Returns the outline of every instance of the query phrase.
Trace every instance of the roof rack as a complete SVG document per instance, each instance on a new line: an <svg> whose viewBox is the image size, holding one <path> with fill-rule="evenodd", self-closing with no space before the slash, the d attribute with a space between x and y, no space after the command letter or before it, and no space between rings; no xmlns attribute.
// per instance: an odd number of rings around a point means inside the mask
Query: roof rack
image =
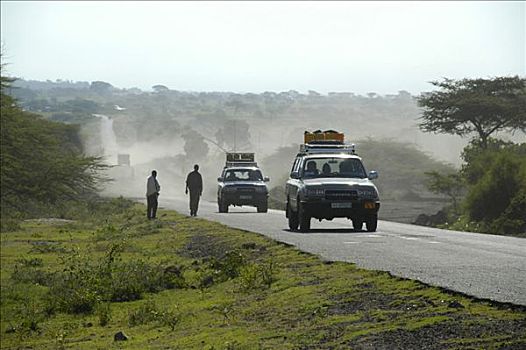
<svg viewBox="0 0 526 350"><path fill-rule="evenodd" d="M323 142L319 141L315 143L300 144L299 154L349 154L354 155L356 154L355 144L348 144L328 142Z"/></svg>
<svg viewBox="0 0 526 350"><path fill-rule="evenodd" d="M257 162L228 162L227 160L224 167L258 167Z"/></svg>
<svg viewBox="0 0 526 350"><path fill-rule="evenodd" d="M233 161L240 162L254 162L254 153L249 153L230 152L226 153L226 161L229 162L235 162Z"/></svg>
<svg viewBox="0 0 526 350"><path fill-rule="evenodd" d="M226 154L226 158L225 167L246 166L256 166L257 168L257 162L254 161L254 153L243 153L229 152L227 153Z"/></svg>

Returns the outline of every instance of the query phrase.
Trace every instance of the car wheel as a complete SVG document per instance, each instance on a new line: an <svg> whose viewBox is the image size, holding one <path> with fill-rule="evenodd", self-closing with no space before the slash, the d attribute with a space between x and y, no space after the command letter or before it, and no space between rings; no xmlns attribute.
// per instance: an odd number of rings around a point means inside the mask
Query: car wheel
<svg viewBox="0 0 526 350"><path fill-rule="evenodd" d="M367 219L366 223L366 227L368 232L375 232L377 229L377 216L375 216Z"/></svg>
<svg viewBox="0 0 526 350"><path fill-rule="evenodd" d="M257 212L260 213L266 213L268 210L268 203L266 202L258 206L257 207Z"/></svg>
<svg viewBox="0 0 526 350"><path fill-rule="evenodd" d="M361 231L363 226L363 221L358 219L354 219L356 220L352 220L353 227L355 231Z"/></svg>
<svg viewBox="0 0 526 350"><path fill-rule="evenodd" d="M219 208L219 212L222 213L228 213L228 205L225 204L223 200L220 200L218 203Z"/></svg>
<svg viewBox="0 0 526 350"><path fill-rule="evenodd" d="M298 214L299 228L300 232L308 232L310 229L310 223L311 219L306 212L304 207L299 201L298 204Z"/></svg>
<svg viewBox="0 0 526 350"><path fill-rule="evenodd" d="M295 212L291 209L289 204L287 203L286 209L287 211L288 223L289 229L294 231L298 229L299 222L297 213Z"/></svg>

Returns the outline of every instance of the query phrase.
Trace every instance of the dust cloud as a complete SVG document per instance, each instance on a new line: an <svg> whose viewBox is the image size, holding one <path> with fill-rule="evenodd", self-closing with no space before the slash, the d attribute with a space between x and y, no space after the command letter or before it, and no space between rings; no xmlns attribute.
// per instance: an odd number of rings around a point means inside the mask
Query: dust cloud
<svg viewBox="0 0 526 350"><path fill-rule="evenodd" d="M118 123L114 123L114 119L105 115L96 115L99 120L98 135L84 140L90 153L103 156L107 164L113 165L106 174L114 180L105 185L103 194L139 198L144 196L146 179L153 169L157 170L162 196L177 197L184 196L186 174L192 170L194 164L199 164L204 181L204 200L216 200L217 178L221 173L225 159L225 151L248 151L256 153L256 160L265 174L271 178L269 187L283 187L294 156L303 138L304 130L332 129L344 132L348 141L356 143L360 154L360 141L368 138L378 140L387 139L410 143L437 159L459 166L459 154L466 141L456 137L440 135L426 135L419 131L415 124L399 128L390 126L371 128L372 123L330 122L285 118L277 118L271 122L265 120L239 121L236 126L230 125L230 135L222 135L229 140L221 140L216 130L202 127L194 122L190 129L174 134L172 138L154 138L150 141L118 142ZM194 152L199 146L206 150ZM234 130L244 123L247 127ZM119 156L124 158L119 164Z"/></svg>
<svg viewBox="0 0 526 350"><path fill-rule="evenodd" d="M165 89L157 92L135 95L123 92L109 94L104 98L116 107L94 115L92 122L84 124L82 132L86 150L89 154L103 156L107 164L113 165L106 174L114 180L104 185L104 195L144 198L146 179L153 169L157 170L161 188L161 196L178 197L184 196L186 175L198 164L204 180L204 200L216 200L217 182L225 163L225 151L254 152L264 174L270 178L269 188L283 188L295 154L306 130L335 130L345 133L346 141L357 144L357 154L366 153L361 144L370 145L369 140L402 143L422 152L434 162L458 169L461 164L460 153L470 139L449 135L424 133L418 129L418 121L421 111L417 106L415 97L404 91L394 95L381 96L374 93L363 96L350 93L331 93L323 95L313 91L303 94L296 91L256 94L212 93L192 93ZM374 159L364 159L365 166L372 163L381 169L393 164L380 164ZM507 140L518 140L525 135L501 134L497 136ZM422 164L408 164L416 173Z"/></svg>

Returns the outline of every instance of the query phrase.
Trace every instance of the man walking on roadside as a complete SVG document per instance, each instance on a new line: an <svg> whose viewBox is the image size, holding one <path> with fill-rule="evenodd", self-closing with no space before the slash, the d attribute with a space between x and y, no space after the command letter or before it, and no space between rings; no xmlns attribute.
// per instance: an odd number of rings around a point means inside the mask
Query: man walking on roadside
<svg viewBox="0 0 526 350"><path fill-rule="evenodd" d="M150 177L148 177L147 182L147 190L146 194L147 200L147 219L155 219L158 205L158 198L160 190L160 186L156 178L157 174L156 170L153 170Z"/></svg>
<svg viewBox="0 0 526 350"><path fill-rule="evenodd" d="M194 167L194 171L190 172L187 177L186 182L186 188L185 192L187 195L190 191L190 216L196 216L198 208L200 196L202 195L202 191L203 187L201 174L198 171L200 167L196 164Z"/></svg>

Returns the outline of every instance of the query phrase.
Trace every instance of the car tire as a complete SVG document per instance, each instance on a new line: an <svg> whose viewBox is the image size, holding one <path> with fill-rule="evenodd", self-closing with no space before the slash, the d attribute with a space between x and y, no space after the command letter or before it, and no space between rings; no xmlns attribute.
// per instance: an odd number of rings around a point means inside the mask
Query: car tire
<svg viewBox="0 0 526 350"><path fill-rule="evenodd" d="M311 219L306 212L304 207L298 200L298 215L297 215L299 223L299 231L302 232L308 232L310 229L310 223Z"/></svg>
<svg viewBox="0 0 526 350"><path fill-rule="evenodd" d="M367 219L366 223L366 227L368 232L375 232L377 229L377 216L375 216Z"/></svg>
<svg viewBox="0 0 526 350"><path fill-rule="evenodd" d="M354 219L353 221L352 219L353 229L356 231L361 231L363 227L363 220L359 219Z"/></svg>
<svg viewBox="0 0 526 350"><path fill-rule="evenodd" d="M290 230L295 231L298 229L299 223L298 217L297 213L293 211L290 207L289 203L287 201L286 211L287 209L288 225Z"/></svg>
<svg viewBox="0 0 526 350"><path fill-rule="evenodd" d="M260 213L264 213L268 212L268 203L266 202L258 206L257 207L257 212Z"/></svg>
<svg viewBox="0 0 526 350"><path fill-rule="evenodd" d="M225 204L223 200L220 200L218 201L219 213L228 213L228 205Z"/></svg>

